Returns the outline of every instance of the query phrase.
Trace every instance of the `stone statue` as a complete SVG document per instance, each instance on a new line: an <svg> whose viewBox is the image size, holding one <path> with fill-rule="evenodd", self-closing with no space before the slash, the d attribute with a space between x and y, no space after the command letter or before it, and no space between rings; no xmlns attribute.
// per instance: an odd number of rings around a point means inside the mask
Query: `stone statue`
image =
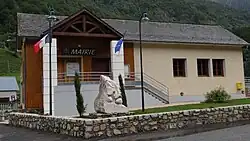
<svg viewBox="0 0 250 141"><path fill-rule="evenodd" d="M115 81L111 80L109 77L102 75L100 77L99 93L94 102L94 108L97 113L126 113L128 112L128 108L126 106L122 105L122 98L121 93L119 88L119 84L118 86Z"/></svg>

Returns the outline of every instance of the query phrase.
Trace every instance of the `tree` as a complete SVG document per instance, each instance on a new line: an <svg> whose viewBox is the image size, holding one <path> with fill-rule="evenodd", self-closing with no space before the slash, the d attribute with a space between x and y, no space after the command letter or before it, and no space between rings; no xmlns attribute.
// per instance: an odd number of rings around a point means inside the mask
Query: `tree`
<svg viewBox="0 0 250 141"><path fill-rule="evenodd" d="M243 26L245 27L241 27L232 29L232 32L236 35L240 37L245 40L245 41L250 42L250 26ZM243 48L243 52L244 66L244 72L245 76L249 77L250 75L250 51L249 47L245 46L247 47Z"/></svg>
<svg viewBox="0 0 250 141"><path fill-rule="evenodd" d="M76 104L77 110L78 112L80 117L82 117L83 113L87 112L86 111L86 107L87 105L84 106L84 102L83 97L80 91L81 87L81 85L78 73L75 73L75 77L74 81L76 96L76 100L77 106Z"/></svg>
<svg viewBox="0 0 250 141"><path fill-rule="evenodd" d="M122 97L123 104L122 102L122 104L127 107L127 101L126 97L125 90L122 77L121 74L120 74L118 78L119 79L120 89Z"/></svg>

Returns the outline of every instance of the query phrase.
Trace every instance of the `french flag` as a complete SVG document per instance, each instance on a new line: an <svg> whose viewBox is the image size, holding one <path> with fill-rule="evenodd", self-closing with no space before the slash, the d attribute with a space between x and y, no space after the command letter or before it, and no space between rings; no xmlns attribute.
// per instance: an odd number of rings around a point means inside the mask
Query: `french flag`
<svg viewBox="0 0 250 141"><path fill-rule="evenodd" d="M37 53L38 53L40 49L46 45L48 42L49 44L49 39L50 41L49 36L47 33L43 38L38 41L34 46L34 52Z"/></svg>

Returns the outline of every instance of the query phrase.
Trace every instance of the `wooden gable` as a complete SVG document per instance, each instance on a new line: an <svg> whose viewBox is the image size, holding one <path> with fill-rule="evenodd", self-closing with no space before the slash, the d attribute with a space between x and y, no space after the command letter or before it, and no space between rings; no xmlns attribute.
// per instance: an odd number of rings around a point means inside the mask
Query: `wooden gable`
<svg viewBox="0 0 250 141"><path fill-rule="evenodd" d="M52 27L53 29L53 35L60 36L77 36L96 37L114 38L116 39L121 38L123 35L117 31L112 27L99 18L94 15L85 9L82 10L70 16ZM44 32L44 34L48 32L48 30Z"/></svg>

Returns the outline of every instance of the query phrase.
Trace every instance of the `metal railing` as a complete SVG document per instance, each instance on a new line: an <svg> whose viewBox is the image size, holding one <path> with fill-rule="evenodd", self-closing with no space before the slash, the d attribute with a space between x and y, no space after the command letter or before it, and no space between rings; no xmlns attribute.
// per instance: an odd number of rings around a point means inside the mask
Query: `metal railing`
<svg viewBox="0 0 250 141"><path fill-rule="evenodd" d="M169 101L169 88L157 80L145 73L143 75L144 80L143 78L143 82L145 90L152 94L152 95L156 97L162 101L164 101L164 103L168 103ZM140 73L136 73L132 72L134 73L125 74L125 80L128 81L132 81L136 82L136 86L137 85L141 84L140 79L141 81L141 75ZM131 83L127 83L127 85L131 85Z"/></svg>
<svg viewBox="0 0 250 141"><path fill-rule="evenodd" d="M100 75L102 75L109 76L112 80L112 73L110 72L79 72L78 75L79 73L79 78L81 82L98 82L100 79ZM58 74L58 84L61 84L74 83L74 80L75 74L59 73Z"/></svg>
<svg viewBox="0 0 250 141"><path fill-rule="evenodd" d="M169 91L168 87L163 84L157 80L147 74L144 73L143 76L144 76L144 80L143 84L144 84L145 91L149 93L153 96L159 99L165 103L168 103L169 101ZM84 83L98 83L100 79L100 75L104 75L108 76L112 79L113 79L112 74L111 72L81 72L79 73L80 81ZM133 73L125 74L125 81L126 79L125 86L132 86L140 87L141 81L140 83L141 78L141 74L132 72ZM58 73L58 84L70 84L74 83L74 74L68 75L70 74L64 73ZM126 83L128 82L129 80L129 83Z"/></svg>
<svg viewBox="0 0 250 141"><path fill-rule="evenodd" d="M250 86L250 77L245 77L245 81L244 79L245 83L246 87L247 85Z"/></svg>
<svg viewBox="0 0 250 141"><path fill-rule="evenodd" d="M11 111L19 109L18 108L18 103L16 102L11 102L7 103L0 103L0 121L2 121L6 120L6 112L10 112Z"/></svg>

